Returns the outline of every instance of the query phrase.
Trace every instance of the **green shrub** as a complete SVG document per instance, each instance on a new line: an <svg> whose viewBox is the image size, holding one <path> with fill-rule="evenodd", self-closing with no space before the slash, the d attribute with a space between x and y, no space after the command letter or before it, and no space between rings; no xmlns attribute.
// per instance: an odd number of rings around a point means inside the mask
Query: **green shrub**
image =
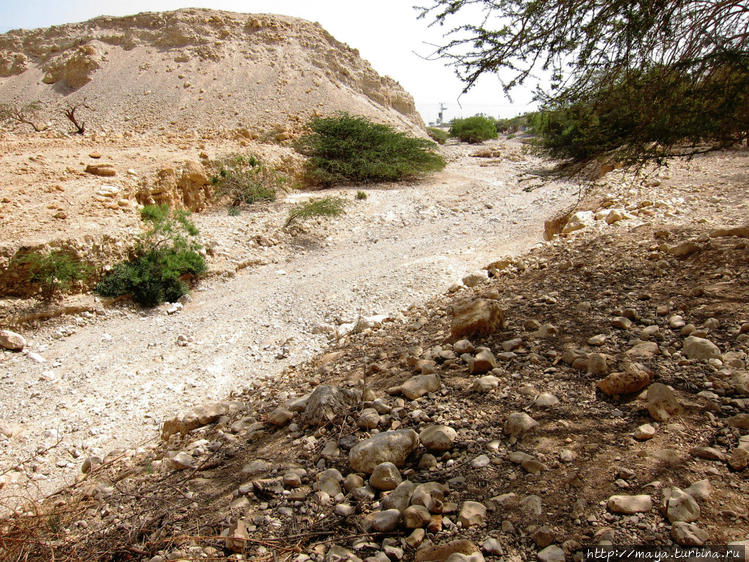
<svg viewBox="0 0 749 562"><path fill-rule="evenodd" d="M313 132L299 139L297 149L308 157L306 165L306 178L311 184L325 186L350 182L376 182L397 181L415 177L428 172L442 169L445 165L444 159L433 151L436 145L429 140L413 138L386 125L372 123L365 118L343 113L333 117L315 119L308 125Z"/></svg>
<svg viewBox="0 0 749 562"><path fill-rule="evenodd" d="M359 200L366 200L367 198L367 193L363 191L360 190L356 192L356 199Z"/></svg>
<svg viewBox="0 0 749 562"><path fill-rule="evenodd" d="M29 281L39 285L41 299L46 302L52 302L64 291L70 288L71 284L76 281L81 281L87 278L92 272L92 267L66 252L62 250L52 250L46 253L33 252L17 259L20 264L29 264Z"/></svg>
<svg viewBox="0 0 749 562"><path fill-rule="evenodd" d="M232 154L211 162L217 174L212 177L211 181L215 187L214 198L218 200L228 199L230 205L234 207L244 204L250 204L260 201L274 201L276 197L276 190L281 188L289 181L287 177L276 170L265 165L260 158L252 154L248 156Z"/></svg>
<svg viewBox="0 0 749 562"><path fill-rule="evenodd" d="M166 302L174 302L187 292L188 288L183 278L189 276L196 277L205 272L206 266L203 258L197 251L200 247L195 238L198 234L198 230L188 218L189 213L185 211L170 211L166 205L160 206L146 206L141 211L141 219L150 225L149 229L143 234L136 250L136 257L130 261L118 263L97 285L96 291L103 296L113 297L125 295L131 295L134 301L141 305L150 307Z"/></svg>
<svg viewBox="0 0 749 562"><path fill-rule="evenodd" d="M339 197L328 197L316 199L296 204L290 211L284 227L287 227L297 220L317 216L337 216L342 214L347 201Z"/></svg>
<svg viewBox="0 0 749 562"><path fill-rule="evenodd" d="M495 120L495 127L498 133L506 134L510 135L529 128L529 124L534 114L532 113L526 113L512 118L499 118Z"/></svg>
<svg viewBox="0 0 749 562"><path fill-rule="evenodd" d="M487 117L480 115L461 119L453 119L449 132L450 136L455 137L464 142L475 144L489 139L493 139L497 137L497 132L494 121Z"/></svg>
<svg viewBox="0 0 749 562"><path fill-rule="evenodd" d="M427 132L430 138L439 144L445 144L449 137L449 133L442 129L434 127L428 127Z"/></svg>

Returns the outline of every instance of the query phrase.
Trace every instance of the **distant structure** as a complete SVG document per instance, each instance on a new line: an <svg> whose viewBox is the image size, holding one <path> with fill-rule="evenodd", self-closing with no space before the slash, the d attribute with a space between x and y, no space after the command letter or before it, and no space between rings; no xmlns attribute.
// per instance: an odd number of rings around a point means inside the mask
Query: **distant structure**
<svg viewBox="0 0 749 562"><path fill-rule="evenodd" d="M438 116L436 124L438 126L440 126L444 124L444 111L448 108L445 104L441 102L440 105Z"/></svg>

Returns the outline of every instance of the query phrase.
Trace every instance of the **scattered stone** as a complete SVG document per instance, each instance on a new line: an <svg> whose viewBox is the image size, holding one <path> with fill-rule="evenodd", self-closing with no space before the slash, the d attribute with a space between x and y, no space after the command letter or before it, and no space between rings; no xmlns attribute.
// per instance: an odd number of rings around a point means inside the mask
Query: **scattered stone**
<svg viewBox="0 0 749 562"><path fill-rule="evenodd" d="M741 471L745 469L749 466L749 449L742 447L736 447L731 453L728 459L728 463L731 468L736 471Z"/></svg>
<svg viewBox="0 0 749 562"><path fill-rule="evenodd" d="M332 421L337 417L347 412L350 407L358 402L361 396L361 390L345 388L343 389L333 386L327 385L318 385L306 401L303 419L306 424L314 426L319 426L324 425Z"/></svg>
<svg viewBox="0 0 749 562"><path fill-rule="evenodd" d="M460 355L467 353L473 353L475 349L474 345L470 341L466 339L456 341L453 347L454 352Z"/></svg>
<svg viewBox="0 0 749 562"><path fill-rule="evenodd" d="M544 562L563 562L566 560L566 556L563 550L558 546L554 545L550 545L545 548L536 554L539 561Z"/></svg>
<svg viewBox="0 0 749 562"><path fill-rule="evenodd" d="M628 330L632 327L633 324L631 320L625 317L615 317L612 321L612 326L619 329Z"/></svg>
<svg viewBox="0 0 749 562"><path fill-rule="evenodd" d="M372 429L376 428L379 424L380 420L380 415L378 411L374 408L365 408L361 413L358 419L357 424L360 428L367 429Z"/></svg>
<svg viewBox="0 0 749 562"><path fill-rule="evenodd" d="M576 458L575 453L569 449L564 448L559 453L559 457L560 461L567 463L573 462Z"/></svg>
<svg viewBox="0 0 749 562"><path fill-rule="evenodd" d="M685 258L701 250L701 246L694 241L688 240L674 246L668 247L667 250L673 256L681 258Z"/></svg>
<svg viewBox="0 0 749 562"><path fill-rule="evenodd" d="M693 336L690 336L685 339L683 346L683 351L686 356L691 359L700 360L721 359L722 354L717 345L706 339Z"/></svg>
<svg viewBox="0 0 749 562"><path fill-rule="evenodd" d="M711 447L699 447L692 450L692 454L696 457L708 460L721 461L725 460L725 455L719 450L715 448Z"/></svg>
<svg viewBox="0 0 749 562"><path fill-rule="evenodd" d="M482 336L486 336L491 334L497 330L504 328L504 313L496 301L485 299L477 299L460 309L455 311L451 327L451 335L454 340L460 339L465 337Z"/></svg>
<svg viewBox="0 0 749 562"><path fill-rule="evenodd" d="M168 440L171 435L178 433L184 435L193 430L198 428L215 422L229 411L230 407L227 403L218 402L199 407L192 410L187 413L170 419L165 421L162 427L161 436L164 441Z"/></svg>
<svg viewBox="0 0 749 562"><path fill-rule="evenodd" d="M533 404L537 407L544 408L548 408L553 407L559 404L560 400L554 395L548 392L541 393L535 400Z"/></svg>
<svg viewBox="0 0 749 562"><path fill-rule="evenodd" d="M656 432L655 428L650 424L642 424L635 430L634 435L635 439L643 441L651 439L655 436Z"/></svg>
<svg viewBox="0 0 749 562"><path fill-rule="evenodd" d="M749 430L749 413L742 413L731 417L727 419L728 424L732 427L738 428L740 429Z"/></svg>
<svg viewBox="0 0 749 562"><path fill-rule="evenodd" d="M678 544L684 546L703 546L710 536L707 532L693 524L681 521L673 523L671 535L674 541Z"/></svg>
<svg viewBox="0 0 749 562"><path fill-rule="evenodd" d="M336 468L331 468L323 471L316 476L317 488L318 490L327 494L332 498L341 493L341 483L343 478L340 472Z"/></svg>
<svg viewBox="0 0 749 562"><path fill-rule="evenodd" d="M387 491L395 489L402 481L401 475L397 467L391 462L384 462L375 467L371 475L369 482L372 487L378 490L382 490Z"/></svg>
<svg viewBox="0 0 749 562"><path fill-rule="evenodd" d="M112 164L106 163L102 163L100 164L90 164L85 167L85 172L94 175L104 177L112 177L116 175L116 171Z"/></svg>
<svg viewBox="0 0 749 562"><path fill-rule="evenodd" d="M443 452L451 448L457 436L457 432L453 429L447 426L441 425L435 425L425 428L419 435L419 440L429 451L438 452Z"/></svg>
<svg viewBox="0 0 749 562"><path fill-rule="evenodd" d="M235 522L227 529L226 538L226 548L231 551L238 553L243 552L247 543L250 538L247 528L246 522L242 519L240 519Z"/></svg>
<svg viewBox="0 0 749 562"><path fill-rule="evenodd" d="M475 392L487 393L499 387L499 380L496 376L492 375L484 375L486 376L480 377L473 382L471 389Z"/></svg>
<svg viewBox="0 0 749 562"><path fill-rule="evenodd" d="M509 415L504 425L504 433L508 435L512 438L516 438L536 428L539 424L530 416L524 412L514 412Z"/></svg>
<svg viewBox="0 0 749 562"><path fill-rule="evenodd" d="M171 458L172 465L176 470L192 469L196 468L195 462L192 456L185 452L179 452Z"/></svg>
<svg viewBox="0 0 749 562"><path fill-rule="evenodd" d="M488 280L486 271L482 271L478 272L471 273L467 275L462 278L462 282L465 286L470 287L475 287L484 283Z"/></svg>
<svg viewBox="0 0 749 562"><path fill-rule="evenodd" d="M654 342L645 341L637 344L625 352L630 359L636 360L639 359L651 359L657 356L660 352L658 344Z"/></svg>
<svg viewBox="0 0 749 562"><path fill-rule="evenodd" d="M416 375L408 379L401 387L402 394L411 400L417 399L425 394L439 390L441 387L441 383L439 375L435 374L430 374L426 375Z"/></svg>
<svg viewBox="0 0 749 562"><path fill-rule="evenodd" d="M471 466L474 468L484 468L488 466L491 462L487 455L480 455L471 462Z"/></svg>
<svg viewBox="0 0 749 562"><path fill-rule="evenodd" d="M412 529L425 527L431 520L431 513L424 506L418 505L412 505L405 509L403 513L404 523L406 527Z"/></svg>
<svg viewBox="0 0 749 562"><path fill-rule="evenodd" d="M683 328L686 324L682 316L678 315L673 315L668 319L669 325L672 329L679 329Z"/></svg>
<svg viewBox="0 0 749 562"><path fill-rule="evenodd" d="M16 333L9 330L0 330L0 347L13 351L22 351L26 345L26 341L24 337Z"/></svg>
<svg viewBox="0 0 749 562"><path fill-rule="evenodd" d="M624 395L639 392L650 384L652 377L651 373L643 369L631 369L625 372L618 372L612 373L597 383L598 388L604 393L610 396Z"/></svg>
<svg viewBox="0 0 749 562"><path fill-rule="evenodd" d="M593 224L595 220L593 211L579 211L572 214L572 215L562 229L562 233L566 234L580 230Z"/></svg>
<svg viewBox="0 0 749 562"><path fill-rule="evenodd" d="M463 539L439 545L426 545L417 550L414 558L415 562L442 562L447 560L452 554L457 553L469 556L480 551L473 542Z"/></svg>
<svg viewBox="0 0 749 562"><path fill-rule="evenodd" d="M681 521L689 523L697 520L700 515L700 510L699 506L693 497L679 488L673 487L667 500L666 515L671 523Z"/></svg>
<svg viewBox="0 0 749 562"><path fill-rule="evenodd" d="M713 489L708 479L704 479L694 483L688 488L684 491L688 494L694 498L698 500L705 500L709 499Z"/></svg>
<svg viewBox="0 0 749 562"><path fill-rule="evenodd" d="M606 341L608 337L604 334L599 334L591 337L587 340L587 344L590 345L595 346L599 346L603 345Z"/></svg>
<svg viewBox="0 0 749 562"><path fill-rule="evenodd" d="M405 480L398 485L395 489L384 497L381 501L381 509L397 509L402 512L408 507L416 487L415 483Z"/></svg>
<svg viewBox="0 0 749 562"><path fill-rule="evenodd" d="M538 548L544 548L554 542L555 538L555 533L549 526L543 525L534 530L531 534L531 538L536 544Z"/></svg>
<svg viewBox="0 0 749 562"><path fill-rule="evenodd" d="M371 513L365 518L364 527L381 532L386 532L393 531L399 524L401 517L401 512L396 509L387 509L387 510Z"/></svg>
<svg viewBox="0 0 749 562"><path fill-rule="evenodd" d="M278 407L271 412L268 417L268 421L273 425L278 427L286 425L293 417L294 413L290 411L283 407Z"/></svg>
<svg viewBox="0 0 749 562"><path fill-rule="evenodd" d="M353 471L370 474L378 464L385 462L391 462L397 466L402 466L406 458L419 444L419 436L413 429L404 429L400 430L383 432L361 442L350 450L349 459Z"/></svg>
<svg viewBox="0 0 749 562"><path fill-rule="evenodd" d="M496 359L491 351L483 349L474 357L470 363L470 372L473 374L482 374L491 370L497 366Z"/></svg>
<svg viewBox="0 0 749 562"><path fill-rule="evenodd" d="M648 410L652 418L658 421L663 422L668 421L671 417L680 415L682 409L673 391L667 386L661 383L654 383L648 387L647 394Z"/></svg>
<svg viewBox="0 0 749 562"><path fill-rule="evenodd" d="M607 507L611 512L630 515L636 513L642 513L649 512L652 508L652 498L648 495L613 495L607 501Z"/></svg>
<svg viewBox="0 0 749 562"><path fill-rule="evenodd" d="M609 372L606 355L598 353L592 353L588 355L587 362L587 370L589 374L596 376L606 375Z"/></svg>

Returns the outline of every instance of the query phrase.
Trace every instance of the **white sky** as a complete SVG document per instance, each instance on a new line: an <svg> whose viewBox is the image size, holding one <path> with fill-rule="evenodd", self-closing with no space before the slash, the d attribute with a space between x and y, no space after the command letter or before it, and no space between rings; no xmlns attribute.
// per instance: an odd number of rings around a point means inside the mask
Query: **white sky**
<svg viewBox="0 0 749 562"><path fill-rule="evenodd" d="M428 27L428 21L416 19L417 11L411 7L420 0L220 0L130 0L126 1L96 0L0 0L0 33L17 28L30 29L87 20L100 15L123 16L145 11L167 11L187 7L200 7L250 13L274 13L294 16L318 22L337 39L360 51L362 57L369 61L376 70L397 80L414 98L418 109L427 124L436 119L440 101L446 104L445 119L483 113L493 116L510 117L531 109L529 88L512 91L514 104L507 100L496 77L485 77L467 94L460 96L463 86L454 73L443 61L428 61L423 58L433 51L432 45L443 42L444 29Z"/></svg>

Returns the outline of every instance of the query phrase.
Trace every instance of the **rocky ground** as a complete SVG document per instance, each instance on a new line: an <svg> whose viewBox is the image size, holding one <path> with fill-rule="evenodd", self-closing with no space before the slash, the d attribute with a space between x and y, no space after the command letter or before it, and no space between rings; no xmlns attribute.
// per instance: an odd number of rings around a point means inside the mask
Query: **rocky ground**
<svg viewBox="0 0 749 562"><path fill-rule="evenodd" d="M536 210L564 207L567 201L534 180L522 183L506 145L498 157L473 161L477 175L453 191L454 180L396 188L403 208L387 198L391 190L376 191L344 221L299 232L308 263L327 268L373 248L387 255L377 266L394 274L375 283L370 269L328 289L319 281L314 293L302 292L317 276L293 263L242 273L196 293L181 311L141 314L126 308L97 312L69 334L54 335L63 325L48 326L29 336L31 350L53 361L79 361L73 350L87 349L86 363L70 370L91 375L109 370L111 391L98 380L85 392L106 401L97 415L128 410L135 393L117 403L118 388L132 378L154 387L172 371L196 373L214 389L223 375L229 388L248 387L170 419L150 418L161 428L161 442L105 454L78 449L78 458L63 460L82 472L75 483L40 503L29 502L3 523L1 544L8 558L183 560L187 559L312 560L580 560L583 546L600 544L697 545L747 541L749 434L749 256L745 150L708 155L647 173L616 170L595 184L552 242L519 254L518 231L507 224L533 225L518 209L524 204ZM357 320L357 313L383 312L390 319L364 318L342 330L304 318L345 286L376 297L413 290L413 305L403 312L349 308L329 314L329 320ZM231 323L250 301L240 295L264 270L288 298L281 306L261 311L276 342L253 350L246 323ZM2 355L8 373L30 376L26 387L71 384L66 377L44 381L39 376L71 365L39 366L31 354ZM416 289L473 268L457 259L471 248L487 268L427 301ZM307 328L338 332L325 349L300 351L286 336L294 316ZM34 482L34 466L47 466L54 449L6 473L6 485ZM150 375L128 377L125 358L132 349L143 351ZM445 264L460 264L445 277L419 266L443 254ZM207 358L229 361L230 371L207 368ZM509 238L490 238L491 215ZM23 445L10 428L6 452ZM458 238L450 253L432 244ZM502 180L508 191L487 193ZM431 223L435 236L418 236ZM282 284L293 278L306 280L292 287ZM526 160L525 173L541 164ZM272 319L279 307L292 313ZM513 196L528 197L512 207Z"/></svg>

